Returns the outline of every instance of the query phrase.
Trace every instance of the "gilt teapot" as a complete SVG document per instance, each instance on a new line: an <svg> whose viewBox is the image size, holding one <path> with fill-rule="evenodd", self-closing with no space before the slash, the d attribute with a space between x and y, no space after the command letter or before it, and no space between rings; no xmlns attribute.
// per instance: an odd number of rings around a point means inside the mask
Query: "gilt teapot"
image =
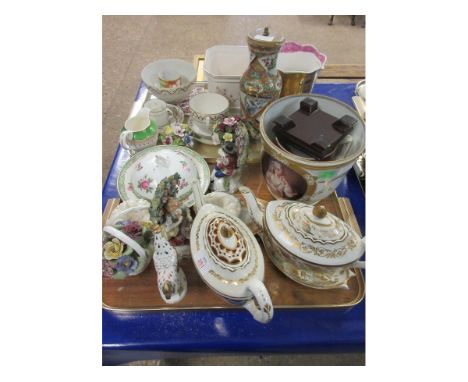
<svg viewBox="0 0 468 382"><path fill-rule="evenodd" d="M211 204L203 204L198 182L192 184L195 198L197 213L192 226L190 237L191 254L195 267L203 281L216 293L232 304L240 305L250 312L254 319L262 323L269 323L273 317L273 305L269 294L263 282L265 271L263 255L260 246L252 233L242 220L228 211L218 206Z"/></svg>
<svg viewBox="0 0 468 382"><path fill-rule="evenodd" d="M294 281L307 286L320 289L348 288L347 283L350 278L354 276L353 268L365 268L365 262L359 260L365 251L365 239L360 237L348 224L327 211L324 206L316 205L315 206L288 200L278 200L269 202L266 207L264 213L260 212L256 199L251 190L246 187L240 187L239 189L246 201L251 216L262 229L260 236L270 258L277 268Z"/></svg>

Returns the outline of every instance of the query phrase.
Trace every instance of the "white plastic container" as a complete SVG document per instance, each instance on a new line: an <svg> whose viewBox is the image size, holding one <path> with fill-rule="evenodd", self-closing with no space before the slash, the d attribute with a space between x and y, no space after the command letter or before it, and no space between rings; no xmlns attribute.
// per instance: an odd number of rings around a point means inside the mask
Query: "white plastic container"
<svg viewBox="0 0 468 382"><path fill-rule="evenodd" d="M231 108L240 108L240 79L247 68L249 64L249 50L247 46L216 45L206 50L205 55L204 71L208 84L208 91L218 93L223 95L229 99Z"/></svg>

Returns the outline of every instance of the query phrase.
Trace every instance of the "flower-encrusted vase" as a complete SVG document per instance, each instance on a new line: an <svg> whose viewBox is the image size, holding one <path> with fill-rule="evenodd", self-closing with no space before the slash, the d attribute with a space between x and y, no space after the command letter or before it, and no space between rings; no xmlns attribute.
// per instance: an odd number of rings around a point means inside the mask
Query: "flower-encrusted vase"
<svg viewBox="0 0 468 382"><path fill-rule="evenodd" d="M263 111L270 103L279 98L282 86L282 79L278 72L276 67L278 52L285 40L283 36L271 33L267 27L256 30L248 34L248 44L250 52L250 63L248 68L241 78L240 83L240 99L242 118L246 125L252 138L259 139L259 118Z"/></svg>

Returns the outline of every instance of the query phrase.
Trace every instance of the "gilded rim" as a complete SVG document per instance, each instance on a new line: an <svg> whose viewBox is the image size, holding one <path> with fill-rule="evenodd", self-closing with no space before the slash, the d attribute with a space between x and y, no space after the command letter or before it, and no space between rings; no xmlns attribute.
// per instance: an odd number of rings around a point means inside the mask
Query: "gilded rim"
<svg viewBox="0 0 468 382"><path fill-rule="evenodd" d="M229 99L223 95L214 92L204 91L206 92L198 93L201 94L215 94L216 96L220 96L224 98L227 102L227 107L221 111L219 112L210 114L200 113L192 109L191 103L192 99L196 97L198 94L194 96L189 101L189 103L190 113L196 117L196 118L203 119L207 117L212 118L217 118L221 117L229 110L230 106Z"/></svg>
<svg viewBox="0 0 468 382"><path fill-rule="evenodd" d="M357 261L362 257L362 255L356 260L345 264L335 265L325 265L312 262L298 256L291 252L280 243L275 237L268 226L266 219L266 215L264 213L263 217L264 231L269 239L275 243L279 247L289 254L292 257L307 264L315 267L324 268L352 268L352 264Z"/></svg>
<svg viewBox="0 0 468 382"><path fill-rule="evenodd" d="M299 164L304 168L316 170L335 169L339 168L352 163L362 154L365 148L365 140L363 140L360 148L349 158L338 161L320 161L321 166L317 166L311 163L311 160L303 159L295 155L284 151L277 147L270 139L265 131L264 120L265 115L272 107L286 99L291 98L299 98L310 97L329 100L338 103L347 109L365 126L364 122L358 113L348 105L336 99L327 96L306 94L301 94L299 95L292 95L281 98L268 105L260 117L259 129L264 143L270 150L292 162Z"/></svg>

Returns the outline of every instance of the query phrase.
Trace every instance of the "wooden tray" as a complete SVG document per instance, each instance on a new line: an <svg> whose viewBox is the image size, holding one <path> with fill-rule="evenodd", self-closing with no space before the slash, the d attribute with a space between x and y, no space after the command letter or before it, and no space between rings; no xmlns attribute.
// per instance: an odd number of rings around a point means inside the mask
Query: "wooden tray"
<svg viewBox="0 0 468 382"><path fill-rule="evenodd" d="M155 270L152 262L142 274L122 280L115 280L108 278L102 278L102 289L103 307L107 309L122 311L155 310L216 309L220 308L241 309L228 303L208 288L199 276L190 258L183 258L181 265L187 277L188 291L184 299L179 303L171 305L165 304L159 295ZM360 269L355 269L356 277L351 278L348 282L348 289L319 290L306 287L291 280L278 270L269 259L262 244L265 261L265 285L271 296L275 309L288 308L311 308L350 307L359 303L364 298L364 280ZM347 198L338 198L334 193L321 202L329 211L347 222L360 234L360 230L356 220L351 206ZM257 197L268 201L273 199L267 188L258 164L248 166L243 176L243 182L246 186L250 187ZM119 199L110 199L104 212L103 221L107 220L110 213L119 203Z"/></svg>

